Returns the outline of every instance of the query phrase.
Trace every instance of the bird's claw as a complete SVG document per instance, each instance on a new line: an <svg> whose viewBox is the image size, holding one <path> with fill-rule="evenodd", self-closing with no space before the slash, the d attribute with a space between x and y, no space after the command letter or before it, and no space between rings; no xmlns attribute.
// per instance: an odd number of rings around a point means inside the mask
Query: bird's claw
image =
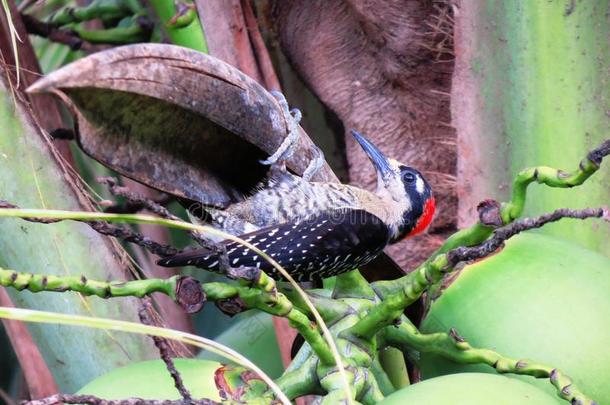
<svg viewBox="0 0 610 405"><path fill-rule="evenodd" d="M297 145L298 139L300 135L299 128L299 123L302 118L302 113L298 108L290 109L285 97L280 91L270 91L279 103L285 119L288 125L288 134L276 151L265 160L260 162L265 165L277 165L281 170L285 170L285 162L293 153ZM302 178L307 181L310 181L323 165L325 161L324 155L320 148L314 145L313 152L314 157L304 172Z"/></svg>
<svg viewBox="0 0 610 405"><path fill-rule="evenodd" d="M271 91L271 93L276 99L280 105L283 115L288 127L288 134L276 151L265 160L261 161L262 164L267 165L274 165L278 164L282 165L293 153L300 135L299 132L299 123L302 117L302 113L297 109L290 110L285 97L281 92L275 91Z"/></svg>
<svg viewBox="0 0 610 405"><path fill-rule="evenodd" d="M320 148L314 145L313 148L313 157L308 166L303 173L302 178L306 181L310 181L313 177L321 168L325 162L324 154Z"/></svg>
<svg viewBox="0 0 610 405"><path fill-rule="evenodd" d="M241 280L245 281L250 284L254 284L260 277L261 269L254 267L241 266L236 268L234 267L228 267L226 274L231 279Z"/></svg>

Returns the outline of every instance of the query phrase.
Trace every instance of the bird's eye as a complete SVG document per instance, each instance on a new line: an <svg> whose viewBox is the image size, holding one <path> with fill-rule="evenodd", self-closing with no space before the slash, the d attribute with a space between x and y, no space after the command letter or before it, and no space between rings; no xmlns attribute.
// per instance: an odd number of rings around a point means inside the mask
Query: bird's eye
<svg viewBox="0 0 610 405"><path fill-rule="evenodd" d="M411 172L407 172L403 174L403 180L407 183L412 183L416 180L416 176L412 173Z"/></svg>

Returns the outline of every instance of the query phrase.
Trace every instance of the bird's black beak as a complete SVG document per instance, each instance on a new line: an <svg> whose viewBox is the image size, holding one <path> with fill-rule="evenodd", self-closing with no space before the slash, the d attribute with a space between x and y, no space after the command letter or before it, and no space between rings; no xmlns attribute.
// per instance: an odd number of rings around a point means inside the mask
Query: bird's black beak
<svg viewBox="0 0 610 405"><path fill-rule="evenodd" d="M365 137L356 130L352 129L351 132L352 134L366 153L378 172L380 173L383 179L387 179L393 171L385 155L372 143Z"/></svg>

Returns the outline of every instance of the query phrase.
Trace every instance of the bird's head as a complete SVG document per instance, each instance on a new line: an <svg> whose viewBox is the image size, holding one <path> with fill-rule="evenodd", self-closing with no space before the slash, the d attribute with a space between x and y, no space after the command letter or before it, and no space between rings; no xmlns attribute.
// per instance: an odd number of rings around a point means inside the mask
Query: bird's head
<svg viewBox="0 0 610 405"><path fill-rule="evenodd" d="M384 201L396 208L397 213L393 225L393 233L390 243L394 243L406 237L413 236L424 231L431 224L435 210L435 201L429 184L419 171L392 159L388 158L372 143L359 132L352 130L352 134L366 153L376 169L378 180L376 194Z"/></svg>

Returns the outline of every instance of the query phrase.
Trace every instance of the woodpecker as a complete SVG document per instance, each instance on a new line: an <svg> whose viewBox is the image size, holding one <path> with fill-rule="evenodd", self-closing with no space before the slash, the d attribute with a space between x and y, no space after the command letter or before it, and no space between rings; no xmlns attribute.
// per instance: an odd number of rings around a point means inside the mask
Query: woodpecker
<svg viewBox="0 0 610 405"><path fill-rule="evenodd" d="M273 166L269 178L248 198L223 210L210 210L213 225L225 231L239 236L273 258L297 281L314 281L333 276L365 265L379 255L386 246L424 231L432 221L435 209L435 201L428 183L418 170L386 157L373 143L353 129L352 134L368 156L377 171L377 189L373 193L354 186L336 183L316 182L291 174L281 166ZM245 266L259 268L275 279L284 279L267 261L249 249L232 241L223 241L229 265L233 267ZM158 264L169 267L191 265L217 272L222 271L219 253L204 248L161 259Z"/></svg>

